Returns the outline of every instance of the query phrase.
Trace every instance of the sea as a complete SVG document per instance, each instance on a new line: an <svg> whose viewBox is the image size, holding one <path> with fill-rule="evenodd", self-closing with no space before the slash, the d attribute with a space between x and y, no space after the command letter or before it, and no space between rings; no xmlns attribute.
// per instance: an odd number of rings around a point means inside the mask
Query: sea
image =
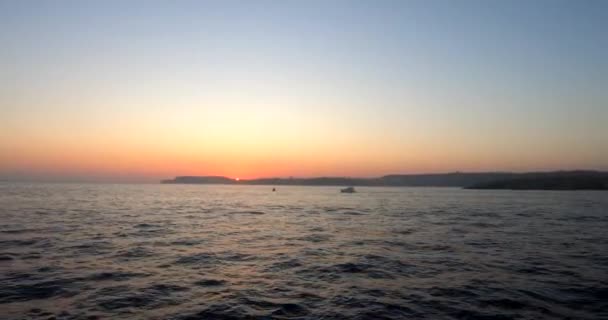
<svg viewBox="0 0 608 320"><path fill-rule="evenodd" d="M354 194L339 193L341 187L123 184L0 183L0 319L608 319L608 191L520 191L466 190L458 188L357 187Z"/></svg>

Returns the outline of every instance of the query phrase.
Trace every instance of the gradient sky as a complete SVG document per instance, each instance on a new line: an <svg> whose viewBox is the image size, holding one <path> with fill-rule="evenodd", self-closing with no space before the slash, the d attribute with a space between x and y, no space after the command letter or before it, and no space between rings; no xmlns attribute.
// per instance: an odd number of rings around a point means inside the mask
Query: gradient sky
<svg viewBox="0 0 608 320"><path fill-rule="evenodd" d="M223 175L234 177L344 175L373 176L394 173L503 170L608 169L608 1L98 1L0 1L0 178L65 178L84 177L111 180L143 180L185 175Z"/></svg>

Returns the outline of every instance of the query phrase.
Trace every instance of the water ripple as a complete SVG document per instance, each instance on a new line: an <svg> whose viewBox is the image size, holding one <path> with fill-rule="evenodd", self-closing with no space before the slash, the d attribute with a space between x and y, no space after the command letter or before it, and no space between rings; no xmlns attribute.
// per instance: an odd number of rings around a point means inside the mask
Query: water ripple
<svg viewBox="0 0 608 320"><path fill-rule="evenodd" d="M282 187L274 193L263 186L102 185L55 184L0 184L0 319L418 319L608 319L608 198L602 192L537 192L481 191L444 188L358 188L358 193L344 198L336 187Z"/></svg>

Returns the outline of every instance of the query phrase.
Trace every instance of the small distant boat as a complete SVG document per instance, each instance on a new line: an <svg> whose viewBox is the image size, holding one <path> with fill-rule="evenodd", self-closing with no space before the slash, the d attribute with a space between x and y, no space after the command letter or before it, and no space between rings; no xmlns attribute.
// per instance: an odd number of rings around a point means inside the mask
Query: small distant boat
<svg viewBox="0 0 608 320"><path fill-rule="evenodd" d="M354 188L355 187L350 187L342 189L339 191L342 193L354 193L356 192Z"/></svg>

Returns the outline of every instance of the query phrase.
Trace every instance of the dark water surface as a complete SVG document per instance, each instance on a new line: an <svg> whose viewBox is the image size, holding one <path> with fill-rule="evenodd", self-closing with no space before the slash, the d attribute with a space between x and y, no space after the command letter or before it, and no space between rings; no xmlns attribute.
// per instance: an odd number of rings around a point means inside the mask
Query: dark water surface
<svg viewBox="0 0 608 320"><path fill-rule="evenodd" d="M359 193L342 195L337 187L281 187L273 194L270 186L15 184L0 183L0 319L224 319L420 319L541 319L545 318L608 319L608 192L480 191L449 188L358 188Z"/></svg>

